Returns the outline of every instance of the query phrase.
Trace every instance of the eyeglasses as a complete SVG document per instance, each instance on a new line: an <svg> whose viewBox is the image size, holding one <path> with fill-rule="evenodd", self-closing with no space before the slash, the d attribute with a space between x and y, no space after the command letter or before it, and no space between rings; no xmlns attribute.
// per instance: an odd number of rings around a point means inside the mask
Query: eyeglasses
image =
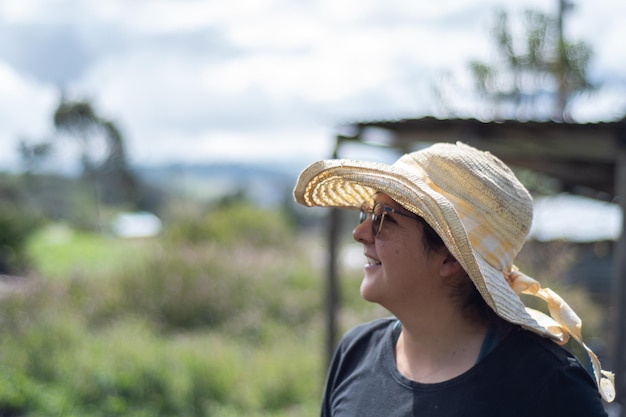
<svg viewBox="0 0 626 417"><path fill-rule="evenodd" d="M372 223L372 235L377 236L381 231L385 216L389 213L393 213L409 218L416 218L415 216L401 212L385 205L381 203L376 203L372 210L365 202L361 207L360 212L359 222L360 224L367 220L368 217L371 213Z"/></svg>

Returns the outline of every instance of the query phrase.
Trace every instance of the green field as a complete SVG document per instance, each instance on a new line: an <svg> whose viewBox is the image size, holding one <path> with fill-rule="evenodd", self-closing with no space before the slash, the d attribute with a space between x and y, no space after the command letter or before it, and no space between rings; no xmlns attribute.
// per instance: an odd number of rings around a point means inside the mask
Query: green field
<svg viewBox="0 0 626 417"><path fill-rule="evenodd" d="M15 284L15 289L0 300L0 373L0 416L317 416L325 369L322 345L321 275L298 244L258 246L244 243L222 244L209 240L192 244L162 238L151 240L125 240L94 234L74 232L56 225L36 234L29 243L28 251L33 267L32 275Z"/></svg>

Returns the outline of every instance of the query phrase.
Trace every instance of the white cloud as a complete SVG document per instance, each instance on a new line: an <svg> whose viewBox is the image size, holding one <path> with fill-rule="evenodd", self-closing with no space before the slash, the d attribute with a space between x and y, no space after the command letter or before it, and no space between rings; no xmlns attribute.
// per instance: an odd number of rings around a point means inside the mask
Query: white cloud
<svg viewBox="0 0 626 417"><path fill-rule="evenodd" d="M257 161L276 162L289 162L300 161L307 163L323 157L329 157L332 151L333 141L332 133L327 129L320 127L316 129L303 130L286 130L271 132L262 132L254 134L248 134L231 130L213 130L192 134L182 134L178 131L172 131L162 132L160 141L154 143L152 147L136 147L130 142L134 162L149 165L183 160L198 163L209 161L253 162Z"/></svg>
<svg viewBox="0 0 626 417"><path fill-rule="evenodd" d="M37 12L39 5L37 0L25 0L21 1L7 1L0 3L0 12L4 17L5 20L10 23L18 22L31 19Z"/></svg>
<svg viewBox="0 0 626 417"><path fill-rule="evenodd" d="M610 120L623 118L626 113L626 83L620 87L602 87L597 91L583 97L580 97L572 101L572 117L582 122L587 121Z"/></svg>
<svg viewBox="0 0 626 417"><path fill-rule="evenodd" d="M4 167L14 167L18 163L17 146L19 140L38 142L49 139L52 126L52 112L58 99L57 92L50 86L42 85L31 79L23 78L4 62L0 61L0 105L0 170Z"/></svg>
<svg viewBox="0 0 626 417"><path fill-rule="evenodd" d="M357 120L414 117L437 111L432 91L433 84L448 70L455 76L461 89L449 88L449 97L459 108L471 110L473 103L462 90L470 84L465 67L470 58L489 59L491 52L488 30L496 6L515 12L529 8L553 11L557 3L534 0L513 3L502 0L442 0L435 2L356 0L295 2L291 0L238 0L234 2L195 0L176 2L161 0L106 0L7 0L0 3L1 37L8 40L15 29L57 27L85 51L68 48L62 56L75 59L75 66L67 66L77 78L68 80L67 89L77 97L90 99L103 116L114 120L126 135L132 158L154 160L212 158L234 158L243 147L256 157L277 155L273 148L314 157L326 157L335 124ZM625 45L618 34L623 30L617 16L626 12L626 6L615 0L580 0L569 16L567 30L590 40L597 53L592 73L598 77L612 76L623 83ZM46 122L56 102L55 87L18 72L4 55L0 38L0 72L13 88L11 105L0 104L0 131L6 139L21 134L45 134ZM623 98L605 89L592 107L576 111L586 117L613 117ZM5 154L11 146L1 143ZM66 67L55 66L58 73ZM33 50L26 45L20 51Z"/></svg>

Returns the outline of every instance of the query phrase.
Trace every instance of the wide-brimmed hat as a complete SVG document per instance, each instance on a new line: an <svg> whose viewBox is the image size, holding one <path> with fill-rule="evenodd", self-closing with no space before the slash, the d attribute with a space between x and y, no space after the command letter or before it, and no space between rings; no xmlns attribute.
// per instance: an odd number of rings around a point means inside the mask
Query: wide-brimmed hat
<svg viewBox="0 0 626 417"><path fill-rule="evenodd" d="M440 236L448 249L463 267L487 304L503 319L561 343L566 343L571 335L588 351L601 394L606 401L613 401L615 394L612 374L602 370L597 357L582 341L581 320L559 296L548 288L541 288L538 282L518 271L514 264L514 260L524 244L532 223L533 210L532 197L507 165L488 152L458 142L435 144L425 149L404 155L392 165L377 162L342 159L317 161L301 172L294 190L294 196L297 202L306 206L334 207L360 209L363 203L372 204L375 192L383 192L406 209L422 217ZM550 316L526 307L519 296L522 292L540 297L547 302Z"/></svg>

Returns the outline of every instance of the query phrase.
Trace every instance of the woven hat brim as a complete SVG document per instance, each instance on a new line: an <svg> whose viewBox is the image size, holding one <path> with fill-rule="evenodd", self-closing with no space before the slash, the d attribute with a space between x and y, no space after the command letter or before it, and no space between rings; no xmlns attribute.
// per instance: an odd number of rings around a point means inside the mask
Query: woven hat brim
<svg viewBox="0 0 626 417"><path fill-rule="evenodd" d="M509 286L504 278L503 273L489 264L472 248L465 229L454 207L449 200L431 188L417 176L396 166L375 162L344 159L342 160L323 160L312 164L301 173L294 189L294 198L299 203L306 206L315 206L359 209L362 203L371 203L376 192L383 192L406 209L422 217L440 236L453 256L459 261L489 306L502 318L547 337L554 338L552 334L534 320L527 312L525 306L519 297Z"/></svg>
<svg viewBox="0 0 626 417"><path fill-rule="evenodd" d="M474 257L479 267L488 291L492 295L496 305L496 313L504 319L512 323L517 324L544 337L560 342L560 338L539 323L528 313L527 308L516 293L512 289L503 277L503 272L493 267L478 254L474 251Z"/></svg>

